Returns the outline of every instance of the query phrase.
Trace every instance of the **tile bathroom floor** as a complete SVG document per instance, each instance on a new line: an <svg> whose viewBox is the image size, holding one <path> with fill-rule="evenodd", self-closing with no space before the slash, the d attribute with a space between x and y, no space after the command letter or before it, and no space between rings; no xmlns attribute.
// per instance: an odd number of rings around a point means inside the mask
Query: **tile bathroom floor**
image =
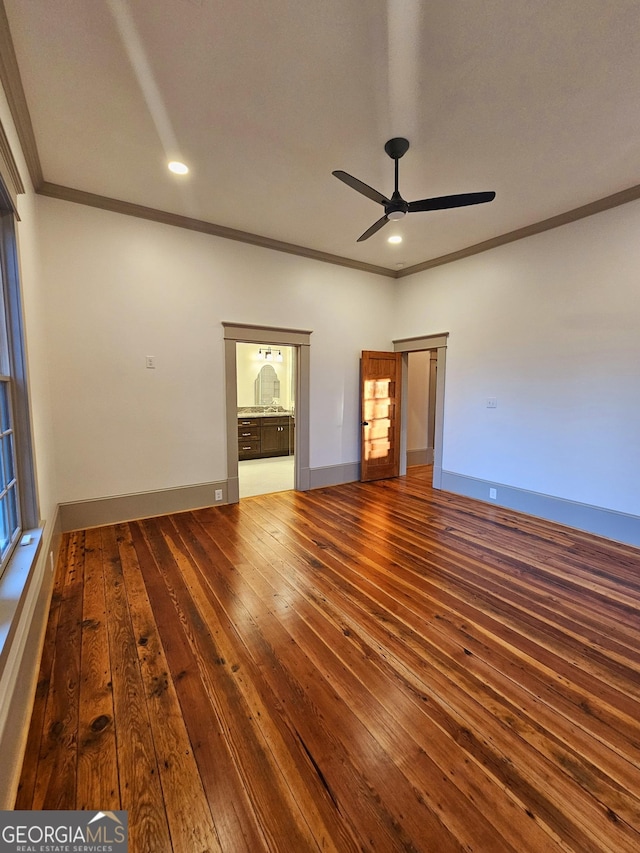
<svg viewBox="0 0 640 853"><path fill-rule="evenodd" d="M239 492L240 498L269 493L290 490L294 489L294 455L278 457L239 461L238 465L239 477Z"/></svg>

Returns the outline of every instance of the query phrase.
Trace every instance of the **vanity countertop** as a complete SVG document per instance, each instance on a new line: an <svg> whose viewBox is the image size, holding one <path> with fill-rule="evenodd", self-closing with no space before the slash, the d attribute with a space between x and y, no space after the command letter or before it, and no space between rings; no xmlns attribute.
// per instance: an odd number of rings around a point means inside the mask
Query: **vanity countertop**
<svg viewBox="0 0 640 853"><path fill-rule="evenodd" d="M263 418L280 417L295 417L293 411L278 411L272 412L253 411L249 412L243 412L237 414L238 419Z"/></svg>

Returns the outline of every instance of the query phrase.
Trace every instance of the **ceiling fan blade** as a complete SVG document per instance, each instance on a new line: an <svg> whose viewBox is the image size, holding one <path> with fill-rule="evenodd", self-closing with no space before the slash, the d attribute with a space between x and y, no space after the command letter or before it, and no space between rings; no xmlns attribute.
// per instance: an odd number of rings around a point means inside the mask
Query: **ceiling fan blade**
<svg viewBox="0 0 640 853"><path fill-rule="evenodd" d="M389 221L385 215L377 221L358 238L357 242L361 242L369 238L379 230Z"/></svg>
<svg viewBox="0 0 640 853"><path fill-rule="evenodd" d="M331 173L349 186L373 201L382 204L388 204L389 200L385 196L356 178L341 170L336 170Z"/></svg>
<svg viewBox="0 0 640 853"><path fill-rule="evenodd" d="M495 191L470 193L438 197L410 202L408 208L408 212L420 212L447 209L490 202L495 198Z"/></svg>

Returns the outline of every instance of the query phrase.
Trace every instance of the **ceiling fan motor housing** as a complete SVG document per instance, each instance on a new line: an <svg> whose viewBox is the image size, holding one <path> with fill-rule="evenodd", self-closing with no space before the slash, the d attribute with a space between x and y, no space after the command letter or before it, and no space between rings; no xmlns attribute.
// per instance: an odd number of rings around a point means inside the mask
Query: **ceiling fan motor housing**
<svg viewBox="0 0 640 853"><path fill-rule="evenodd" d="M409 205L400 195L398 191L394 191L391 197L389 204L385 205L385 214L388 220L395 221L401 219L405 216L408 211Z"/></svg>

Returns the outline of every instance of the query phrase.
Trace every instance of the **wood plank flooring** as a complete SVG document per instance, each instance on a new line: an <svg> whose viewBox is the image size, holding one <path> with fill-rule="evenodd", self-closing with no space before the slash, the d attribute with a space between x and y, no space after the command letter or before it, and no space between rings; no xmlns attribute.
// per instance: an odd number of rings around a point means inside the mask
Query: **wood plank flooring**
<svg viewBox="0 0 640 853"><path fill-rule="evenodd" d="M67 534L58 567L39 682L16 809L129 809L131 853L390 851L510 853L638 853L640 844L640 550L431 489L429 468L419 468L400 479L246 498L241 503Z"/></svg>

